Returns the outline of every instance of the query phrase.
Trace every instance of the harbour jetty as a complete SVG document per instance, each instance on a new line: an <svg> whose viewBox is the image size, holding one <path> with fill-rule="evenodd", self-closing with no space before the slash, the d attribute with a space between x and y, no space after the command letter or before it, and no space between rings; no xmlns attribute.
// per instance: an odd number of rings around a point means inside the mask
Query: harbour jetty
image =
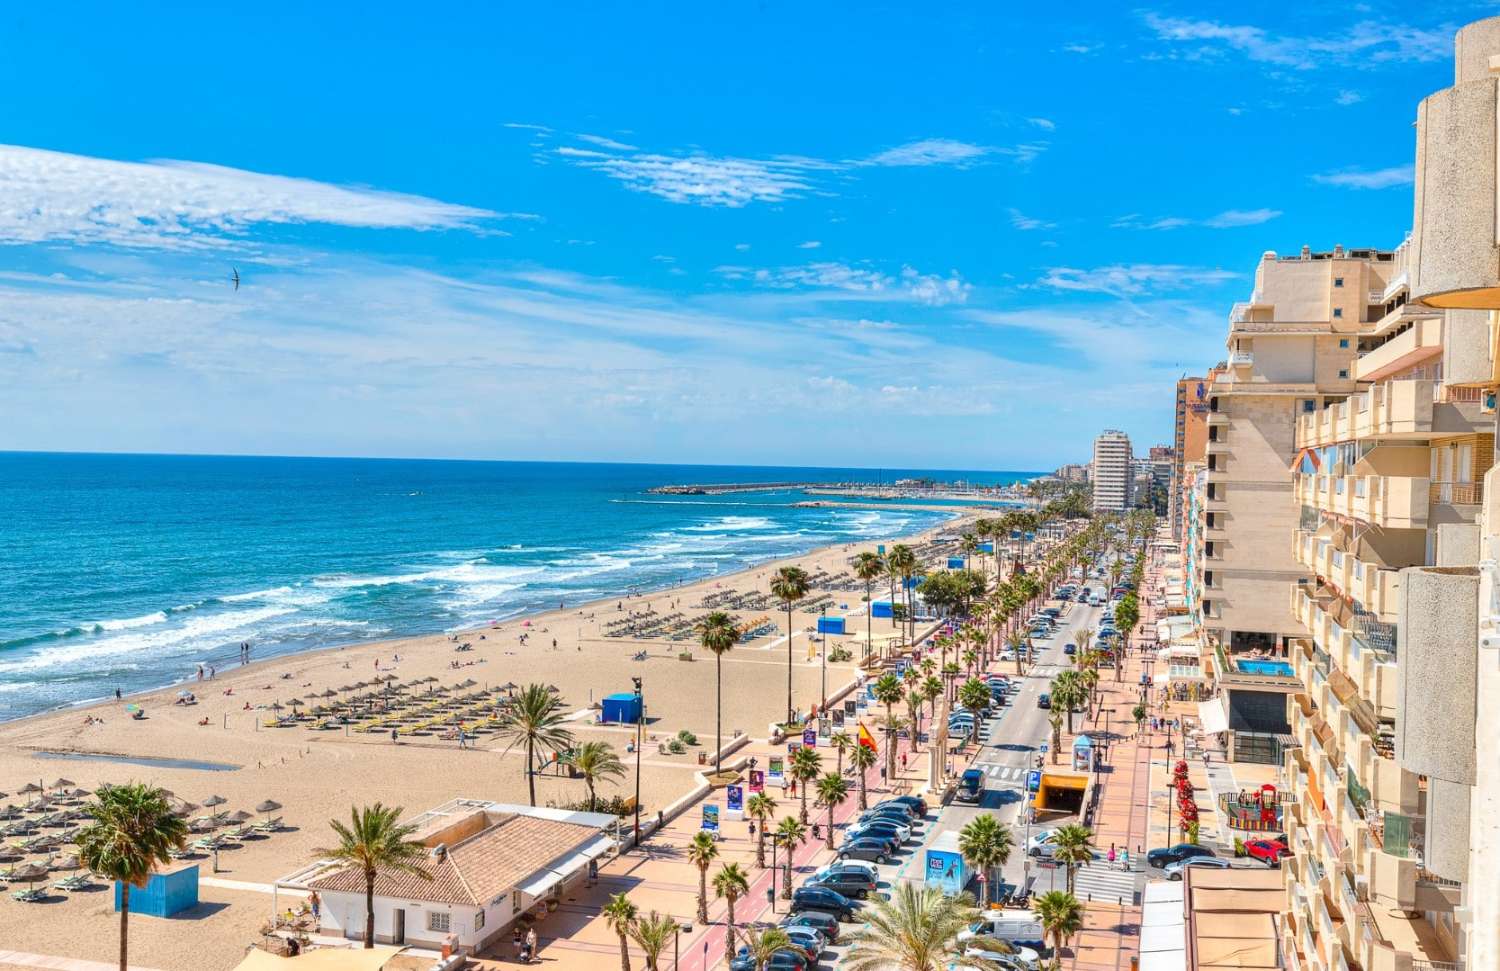
<svg viewBox="0 0 1500 971"><path fill-rule="evenodd" d="M833 488L839 484L804 482L770 482L766 483L731 483L666 485L654 487L646 491L651 494L678 495L720 495L736 493L773 491L819 487Z"/></svg>

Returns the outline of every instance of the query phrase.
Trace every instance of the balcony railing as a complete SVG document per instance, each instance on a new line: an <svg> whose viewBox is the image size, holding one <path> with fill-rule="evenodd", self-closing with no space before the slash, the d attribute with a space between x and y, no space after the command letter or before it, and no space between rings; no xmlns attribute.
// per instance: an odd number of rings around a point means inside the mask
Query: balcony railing
<svg viewBox="0 0 1500 971"><path fill-rule="evenodd" d="M1483 482L1460 483L1452 482L1432 482L1429 488L1429 502L1434 504L1453 505L1477 505L1483 503Z"/></svg>

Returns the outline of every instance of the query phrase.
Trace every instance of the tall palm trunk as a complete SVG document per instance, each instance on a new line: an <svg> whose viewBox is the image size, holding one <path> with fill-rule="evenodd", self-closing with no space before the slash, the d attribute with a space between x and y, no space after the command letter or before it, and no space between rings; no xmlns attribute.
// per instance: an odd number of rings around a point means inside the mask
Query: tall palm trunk
<svg viewBox="0 0 1500 971"><path fill-rule="evenodd" d="M365 873L366 891L366 916L363 947L371 950L374 946L375 925L374 904L374 887L376 875L376 871L367 869ZM122 953L122 971L125 970Z"/></svg>
<svg viewBox="0 0 1500 971"><path fill-rule="evenodd" d="M736 896L731 894L726 897L727 903L726 928L726 961L732 962L736 952L735 943L735 908Z"/></svg>
<svg viewBox="0 0 1500 971"><path fill-rule="evenodd" d="M762 819L757 829L757 842L756 846L757 862L757 867L763 870L766 866L765 857L765 831L768 820Z"/></svg>
<svg viewBox="0 0 1500 971"><path fill-rule="evenodd" d="M722 735L722 692L721 688L722 668L722 656L721 652L715 652L716 664L716 737L715 768L716 775L721 772Z"/></svg>
<svg viewBox="0 0 1500 971"><path fill-rule="evenodd" d="M859 771L859 806L861 813L867 809L866 770Z"/></svg>
<svg viewBox="0 0 1500 971"><path fill-rule="evenodd" d="M834 849L834 805L830 802L827 807L828 822L825 841L826 848L830 851Z"/></svg>
<svg viewBox="0 0 1500 971"><path fill-rule="evenodd" d="M789 600L786 605L787 615L787 660L788 664L787 671L787 716L786 721L789 725L793 720L792 693L792 674L793 656L792 641L793 637L792 622L792 604Z"/></svg>
<svg viewBox="0 0 1500 971"><path fill-rule="evenodd" d="M535 774L535 750L533 741L529 736L526 743L526 769L528 780L530 806L536 807Z"/></svg>
<svg viewBox="0 0 1500 971"><path fill-rule="evenodd" d="M119 971L128 971L128 927L129 907L131 884L127 881L121 881L120 931L119 936Z"/></svg>
<svg viewBox="0 0 1500 971"><path fill-rule="evenodd" d="M697 915L699 923L704 925L708 924L707 883L707 866L699 865L700 874Z"/></svg>
<svg viewBox="0 0 1500 971"><path fill-rule="evenodd" d="M631 971L631 967L630 960L627 935L622 931L619 935L621 963L621 967L622 971Z"/></svg>

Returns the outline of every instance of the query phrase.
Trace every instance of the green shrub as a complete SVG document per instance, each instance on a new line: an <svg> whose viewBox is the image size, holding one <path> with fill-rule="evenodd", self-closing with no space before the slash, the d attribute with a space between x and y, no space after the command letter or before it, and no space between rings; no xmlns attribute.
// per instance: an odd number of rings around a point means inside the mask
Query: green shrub
<svg viewBox="0 0 1500 971"><path fill-rule="evenodd" d="M673 754L682 754L687 750L681 740L674 738L668 745L668 750Z"/></svg>
<svg viewBox="0 0 1500 971"><path fill-rule="evenodd" d="M676 739L687 746L696 746L698 743L698 738L690 731L685 729L678 732Z"/></svg>

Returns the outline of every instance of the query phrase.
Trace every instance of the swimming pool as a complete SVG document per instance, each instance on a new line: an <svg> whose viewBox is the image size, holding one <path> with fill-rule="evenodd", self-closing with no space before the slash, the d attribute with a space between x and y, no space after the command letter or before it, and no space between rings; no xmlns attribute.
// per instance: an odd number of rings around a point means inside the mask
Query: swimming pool
<svg viewBox="0 0 1500 971"><path fill-rule="evenodd" d="M1294 670L1288 662L1277 660L1236 659L1234 663L1236 668L1243 673L1250 674L1290 677L1294 676Z"/></svg>

